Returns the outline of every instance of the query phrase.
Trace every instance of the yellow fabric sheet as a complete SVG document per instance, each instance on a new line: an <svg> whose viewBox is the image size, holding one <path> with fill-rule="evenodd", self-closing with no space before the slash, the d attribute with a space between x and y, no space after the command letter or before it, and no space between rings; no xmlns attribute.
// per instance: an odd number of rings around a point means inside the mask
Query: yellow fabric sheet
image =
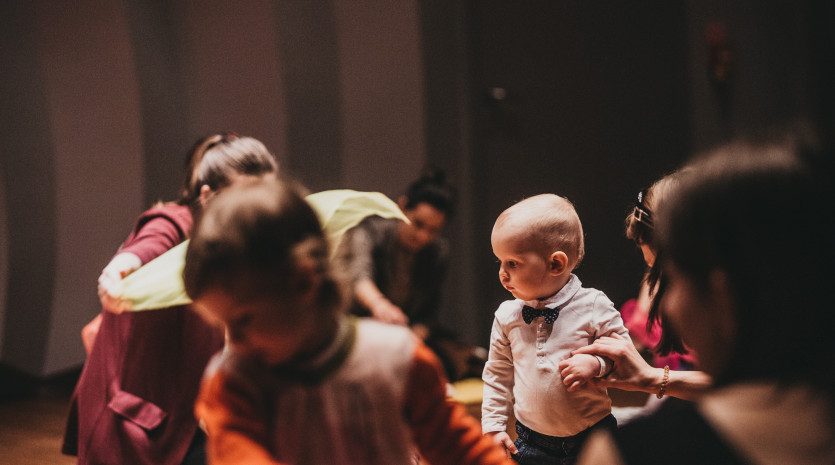
<svg viewBox="0 0 835 465"><path fill-rule="evenodd" d="M113 294L130 303L129 311L139 311L163 309L192 302L185 292L182 277L188 240L156 258L122 280ZM309 195L306 199L317 215L333 252L346 231L360 223L364 218L375 215L387 218L397 218L409 222L396 203L383 194L376 192L364 192L344 189L325 191Z"/></svg>

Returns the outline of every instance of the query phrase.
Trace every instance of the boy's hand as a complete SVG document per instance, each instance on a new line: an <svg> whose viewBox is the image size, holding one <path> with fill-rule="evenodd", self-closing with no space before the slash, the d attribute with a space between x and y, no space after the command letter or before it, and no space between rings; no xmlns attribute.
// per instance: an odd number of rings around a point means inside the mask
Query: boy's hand
<svg viewBox="0 0 835 465"><path fill-rule="evenodd" d="M563 378L563 384L567 386L567 391L573 391L579 389L589 381L597 376L601 368L599 360L595 356L584 354L577 354L560 362L558 367Z"/></svg>
<svg viewBox="0 0 835 465"><path fill-rule="evenodd" d="M508 434L503 431L498 431L494 432L489 432L485 434L493 439L494 443L498 445L508 452L514 455L518 453L518 450Z"/></svg>

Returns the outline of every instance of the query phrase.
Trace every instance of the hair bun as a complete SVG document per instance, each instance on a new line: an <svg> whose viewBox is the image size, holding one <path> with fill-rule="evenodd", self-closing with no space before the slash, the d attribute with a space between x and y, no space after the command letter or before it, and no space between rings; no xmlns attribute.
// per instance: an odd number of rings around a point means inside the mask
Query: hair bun
<svg viewBox="0 0 835 465"><path fill-rule="evenodd" d="M407 200L406 209L413 208L420 203L427 203L448 215L453 213L457 195L455 187L450 184L444 171L438 167L433 165L427 165L422 169L420 177L409 186L405 192L405 196Z"/></svg>
<svg viewBox="0 0 835 465"><path fill-rule="evenodd" d="M447 183L447 178L446 174L444 170L436 166L432 165L428 165L423 168L421 173L421 177L419 178L418 182L422 181L428 184L431 184L439 186L443 186Z"/></svg>

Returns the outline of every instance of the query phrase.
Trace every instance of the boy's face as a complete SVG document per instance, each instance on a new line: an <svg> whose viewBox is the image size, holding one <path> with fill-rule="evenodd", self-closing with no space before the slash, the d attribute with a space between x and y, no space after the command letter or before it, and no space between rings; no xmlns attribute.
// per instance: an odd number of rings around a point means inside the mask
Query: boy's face
<svg viewBox="0 0 835 465"><path fill-rule="evenodd" d="M277 298L263 293L247 298L245 293L232 293L220 287L208 291L193 303L194 308L209 322L225 327L227 331L227 343L239 352L257 357L269 365L279 365L294 361L306 353L315 337L317 327L315 318L305 311L311 307L298 298Z"/></svg>
<svg viewBox="0 0 835 465"><path fill-rule="evenodd" d="M497 225L493 230L491 238L493 252L499 263L499 276L501 284L516 298L524 300L533 300L551 295L559 289L554 289L554 278L546 256L539 252L530 244L519 238L519 235L506 226Z"/></svg>

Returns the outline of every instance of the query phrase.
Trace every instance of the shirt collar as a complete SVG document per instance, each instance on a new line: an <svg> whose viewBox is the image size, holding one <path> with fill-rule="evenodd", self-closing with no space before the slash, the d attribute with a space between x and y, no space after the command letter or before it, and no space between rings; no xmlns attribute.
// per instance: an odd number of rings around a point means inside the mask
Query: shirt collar
<svg viewBox="0 0 835 465"><path fill-rule="evenodd" d="M343 364L353 348L356 341L357 325L357 319L352 316L340 318L338 331L333 343L314 359L302 364L274 367L273 372L280 377L290 379L311 385L320 383Z"/></svg>
<svg viewBox="0 0 835 465"><path fill-rule="evenodd" d="M541 300L537 299L524 301L524 304L535 308L548 308L552 309L558 307L563 307L576 293L581 287L581 283L578 277L572 273L568 281L556 294Z"/></svg>

